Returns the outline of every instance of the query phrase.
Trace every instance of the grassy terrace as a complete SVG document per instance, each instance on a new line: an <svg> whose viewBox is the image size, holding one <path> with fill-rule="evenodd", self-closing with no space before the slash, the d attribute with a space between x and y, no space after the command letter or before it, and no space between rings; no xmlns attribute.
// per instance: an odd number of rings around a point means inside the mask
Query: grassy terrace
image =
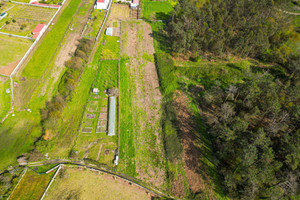
<svg viewBox="0 0 300 200"><path fill-rule="evenodd" d="M14 191L11 196L10 199L14 199L31 200L35 200L40 199L47 186L55 172L52 172L48 174L39 175L31 170L27 170L26 174L24 176L20 182L18 186Z"/></svg>

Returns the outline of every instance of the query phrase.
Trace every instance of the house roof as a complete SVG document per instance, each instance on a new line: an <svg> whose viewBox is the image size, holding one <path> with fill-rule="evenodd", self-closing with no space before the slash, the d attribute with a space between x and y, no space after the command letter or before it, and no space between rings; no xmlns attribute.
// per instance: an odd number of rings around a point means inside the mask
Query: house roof
<svg viewBox="0 0 300 200"><path fill-rule="evenodd" d="M39 36L40 33L35 33L37 34L34 34L32 38L35 39Z"/></svg>
<svg viewBox="0 0 300 200"><path fill-rule="evenodd" d="M34 29L32 32L33 33L38 33L44 28L45 24L38 24Z"/></svg>
<svg viewBox="0 0 300 200"><path fill-rule="evenodd" d="M104 0L97 0L97 3L104 3L106 1Z"/></svg>
<svg viewBox="0 0 300 200"><path fill-rule="evenodd" d="M132 0L132 3L135 4L139 4L139 0Z"/></svg>

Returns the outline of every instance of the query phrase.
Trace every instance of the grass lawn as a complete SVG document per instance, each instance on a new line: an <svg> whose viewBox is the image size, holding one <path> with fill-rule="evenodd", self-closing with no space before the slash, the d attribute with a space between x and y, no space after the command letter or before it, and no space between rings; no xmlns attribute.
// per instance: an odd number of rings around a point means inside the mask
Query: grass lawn
<svg viewBox="0 0 300 200"><path fill-rule="evenodd" d="M170 13L173 9L173 8L172 4L168 1L154 1L147 0L143 1L143 18L146 19L166 19L166 14Z"/></svg>
<svg viewBox="0 0 300 200"><path fill-rule="evenodd" d="M101 58L104 59L118 59L119 57L119 47L120 43L119 42L120 38L115 36L107 36L105 35L103 39L102 45L103 44L104 44L102 50Z"/></svg>
<svg viewBox="0 0 300 200"><path fill-rule="evenodd" d="M94 199L117 200L117 199L124 200L138 200L149 199L149 197L144 190L138 188L130 185L120 180L114 180L111 176L107 175L100 175L96 172L88 170L73 168L64 168L62 174L57 176L57 177L46 194L45 200L60 199L81 199L79 200Z"/></svg>
<svg viewBox="0 0 300 200"><path fill-rule="evenodd" d="M3 124L0 124L0 161L1 159L0 166L0 171L1 171L10 165L16 165L17 163L16 158L22 154L27 152L32 149L32 146L35 141L40 136L41 132L41 128L39 123L40 119L40 112L33 112L31 113L23 111L24 112L15 112L15 116L10 115Z"/></svg>
<svg viewBox="0 0 300 200"><path fill-rule="evenodd" d="M32 45L33 41L25 39L7 36L5 35L0 35L0 70L15 62L17 62L23 57L26 52L30 47Z"/></svg>
<svg viewBox="0 0 300 200"><path fill-rule="evenodd" d="M0 75L0 119L2 119L7 113L10 109L11 94L6 93L6 89L10 89L10 79L5 77L1 77Z"/></svg>
<svg viewBox="0 0 300 200"><path fill-rule="evenodd" d="M40 175L28 169L26 173L20 182L18 186L14 191L11 196L10 199L23 200L39 200L42 196L42 195L51 179L55 172L54 172L47 174Z"/></svg>
<svg viewBox="0 0 300 200"><path fill-rule="evenodd" d="M43 165L34 167L30 167L31 169L37 173L44 173L53 168L57 166L59 164L46 164L48 165Z"/></svg>

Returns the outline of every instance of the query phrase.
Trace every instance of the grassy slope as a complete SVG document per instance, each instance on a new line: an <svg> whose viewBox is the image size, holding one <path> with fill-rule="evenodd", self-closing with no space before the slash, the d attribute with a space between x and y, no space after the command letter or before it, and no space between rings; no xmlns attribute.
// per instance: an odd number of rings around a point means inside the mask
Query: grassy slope
<svg viewBox="0 0 300 200"><path fill-rule="evenodd" d="M0 68L3 67L7 66L9 64L17 61L23 57L23 56L32 44L33 42L30 40L13 37L11 37L4 35L0 35Z"/></svg>
<svg viewBox="0 0 300 200"><path fill-rule="evenodd" d="M55 172L54 172L47 174L39 175L36 173L30 170L28 170L21 181L20 182L18 186L12 194L10 198L11 199L30 200L36 200L40 199L47 186Z"/></svg>
<svg viewBox="0 0 300 200"><path fill-rule="evenodd" d="M155 1L146 0L142 1L143 14L142 17L145 19L150 19L154 17L157 19L164 19L166 14L172 11L173 9L172 4L175 5L176 3L171 0L169 1Z"/></svg>
<svg viewBox="0 0 300 200"><path fill-rule="evenodd" d="M145 191L133 187L126 183L115 180L110 176L106 175L100 175L97 173L87 170L81 170L74 168L67 168L65 174L61 179L59 175L53 183L46 195L45 200L60 199L96 199L115 200L119 199L121 200L125 199L136 200L149 199L149 198Z"/></svg>

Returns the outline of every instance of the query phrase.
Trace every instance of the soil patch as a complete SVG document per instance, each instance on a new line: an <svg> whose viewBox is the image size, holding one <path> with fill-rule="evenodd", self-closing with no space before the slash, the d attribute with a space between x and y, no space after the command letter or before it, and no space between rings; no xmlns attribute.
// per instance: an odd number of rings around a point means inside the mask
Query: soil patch
<svg viewBox="0 0 300 200"><path fill-rule="evenodd" d="M1 74L10 75L16 67L20 61L22 59L18 59L20 60L13 62L9 64L5 67L0 67L0 72Z"/></svg>

